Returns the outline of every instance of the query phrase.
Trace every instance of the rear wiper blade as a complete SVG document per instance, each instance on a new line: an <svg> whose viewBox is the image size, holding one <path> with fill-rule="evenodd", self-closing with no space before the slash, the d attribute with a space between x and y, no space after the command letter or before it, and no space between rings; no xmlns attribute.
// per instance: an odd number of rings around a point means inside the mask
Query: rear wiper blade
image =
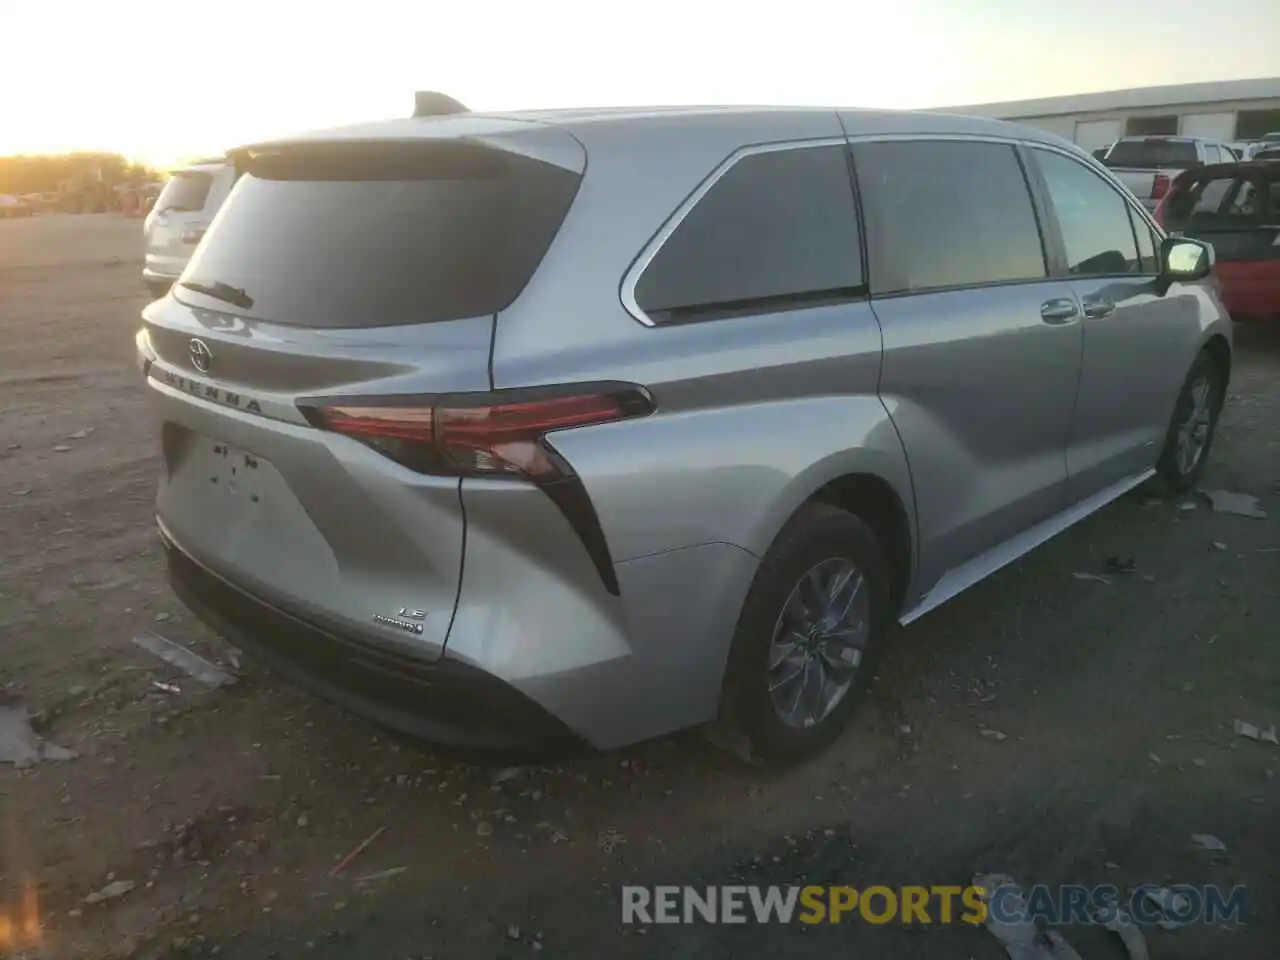
<svg viewBox="0 0 1280 960"><path fill-rule="evenodd" d="M179 286L231 304L244 309L252 308L254 301L244 289L235 287L221 281L216 281L209 283L198 281L180 281Z"/></svg>

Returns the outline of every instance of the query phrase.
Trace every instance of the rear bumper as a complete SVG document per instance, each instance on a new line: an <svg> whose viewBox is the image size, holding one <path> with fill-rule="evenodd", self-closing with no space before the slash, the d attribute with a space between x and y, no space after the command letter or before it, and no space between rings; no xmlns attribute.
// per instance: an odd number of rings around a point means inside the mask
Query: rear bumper
<svg viewBox="0 0 1280 960"><path fill-rule="evenodd" d="M177 544L162 526L160 534L166 550L170 583L177 596L195 614L239 648L261 660L288 679L326 699L388 727L444 746L502 756L557 755L586 749L586 744L554 716L511 686L477 668L448 659L429 662L410 657L400 651L341 636L255 597L204 567Z"/></svg>

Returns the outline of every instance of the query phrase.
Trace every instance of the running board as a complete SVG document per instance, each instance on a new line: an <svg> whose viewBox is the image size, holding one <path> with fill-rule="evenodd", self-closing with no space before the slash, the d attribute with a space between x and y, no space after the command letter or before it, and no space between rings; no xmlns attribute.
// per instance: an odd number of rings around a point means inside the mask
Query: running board
<svg viewBox="0 0 1280 960"><path fill-rule="evenodd" d="M947 572L916 606L899 617L901 625L909 624L1052 538L1151 478L1156 473L1153 468L1134 477L1125 479L1075 504L1066 510L1019 534Z"/></svg>

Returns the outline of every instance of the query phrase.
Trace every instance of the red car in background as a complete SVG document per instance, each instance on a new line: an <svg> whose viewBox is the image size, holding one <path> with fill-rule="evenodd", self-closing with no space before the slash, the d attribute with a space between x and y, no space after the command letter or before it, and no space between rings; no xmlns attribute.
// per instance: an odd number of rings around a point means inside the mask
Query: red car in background
<svg viewBox="0 0 1280 960"><path fill-rule="evenodd" d="M1215 270L1222 299L1235 320L1280 318L1280 161L1259 159L1245 162L1209 165L1187 170L1177 176L1155 211L1156 219L1167 231L1212 243L1216 256Z"/></svg>

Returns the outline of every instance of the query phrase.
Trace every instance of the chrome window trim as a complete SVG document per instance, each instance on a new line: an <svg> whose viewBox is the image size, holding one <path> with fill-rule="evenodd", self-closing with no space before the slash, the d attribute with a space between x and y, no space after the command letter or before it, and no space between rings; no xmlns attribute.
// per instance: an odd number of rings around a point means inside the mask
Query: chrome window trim
<svg viewBox="0 0 1280 960"><path fill-rule="evenodd" d="M635 292L640 278L663 246L693 209L719 181L742 159L754 155L787 150L856 145L862 143L889 142L928 142L933 141L989 143L1049 151L1071 159L1092 172L1116 193L1124 203L1148 225L1158 239L1167 236L1144 207L1132 201L1126 190L1120 187L1108 170L1086 155L1050 142L1019 136L973 133L871 133L747 145L737 149L716 166L676 209L647 243L624 275L620 287L621 302L629 315L644 326L654 328L660 326L637 304ZM866 243L859 224L861 243Z"/></svg>
<svg viewBox="0 0 1280 960"><path fill-rule="evenodd" d="M963 133L945 133L873 134L858 134L849 136L848 141L851 145L872 142L933 141L962 141L996 143L1011 145L1035 141L1028 141L1023 138L991 134Z"/></svg>
<svg viewBox="0 0 1280 960"><path fill-rule="evenodd" d="M647 327L655 328L659 326L637 303L635 293L639 280L663 246L693 209L736 164L746 157L783 151L848 145L846 137L826 137L812 139L783 141L750 145L738 148L713 169L685 199L648 242L624 275L620 290L622 304L632 318Z"/></svg>

